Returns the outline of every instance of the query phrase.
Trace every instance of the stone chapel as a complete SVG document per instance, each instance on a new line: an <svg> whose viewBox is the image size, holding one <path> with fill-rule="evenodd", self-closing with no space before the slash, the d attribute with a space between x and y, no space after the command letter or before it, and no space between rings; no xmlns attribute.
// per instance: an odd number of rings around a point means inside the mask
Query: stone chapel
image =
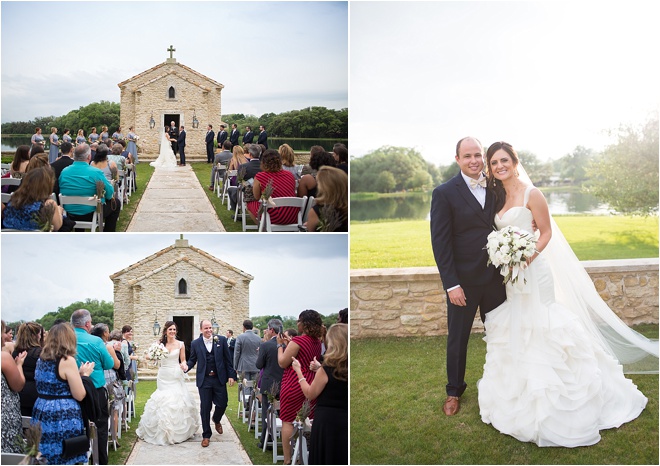
<svg viewBox="0 0 660 466"><path fill-rule="evenodd" d="M214 320L219 324L219 334L225 335L227 328L239 335L244 320L249 318L249 286L253 276L191 245L181 236L174 244L147 257L110 276L114 284L114 320L116 328L131 324L134 332L134 340L139 346L139 352L145 351L162 333L166 321L173 321L177 324L178 336L186 345L186 358L189 354L191 340L199 337L201 319ZM161 329L159 335L154 337L154 328L156 321Z"/></svg>
<svg viewBox="0 0 660 466"><path fill-rule="evenodd" d="M131 125L139 137L138 148L140 153L157 155L164 127L174 121L177 128L184 124L186 131L186 155L191 158L197 155L206 154L205 139L208 124L212 125L215 133L221 122L221 93L223 85L180 63L173 56L174 49L171 45L168 50L170 57L164 62L118 84L121 91L120 102L120 123L123 133L127 134Z"/></svg>

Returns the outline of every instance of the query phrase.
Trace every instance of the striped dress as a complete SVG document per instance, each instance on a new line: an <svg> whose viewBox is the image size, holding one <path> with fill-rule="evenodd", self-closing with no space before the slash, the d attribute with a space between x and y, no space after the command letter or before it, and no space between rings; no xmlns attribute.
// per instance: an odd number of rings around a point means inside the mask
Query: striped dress
<svg viewBox="0 0 660 466"><path fill-rule="evenodd" d="M305 399L296 373L290 365L284 372L282 379L280 395L280 417L283 422L293 422ZM313 382L315 375L309 368L309 364L315 358L320 359L321 353L321 341L305 334L295 337L291 340L300 346L299 352L296 358L300 363L303 375L309 384ZM314 419L314 407L317 400L311 401L311 409L310 418Z"/></svg>
<svg viewBox="0 0 660 466"><path fill-rule="evenodd" d="M285 170L281 170L276 172L260 172L255 175L255 178L261 185L262 194L271 178L273 181L273 191L272 198L283 197L296 197L295 186L295 177L289 172ZM279 208L270 209L269 212L272 224L286 224L297 223L298 207L277 207ZM247 207L252 214L257 217L259 206L259 200L249 202Z"/></svg>

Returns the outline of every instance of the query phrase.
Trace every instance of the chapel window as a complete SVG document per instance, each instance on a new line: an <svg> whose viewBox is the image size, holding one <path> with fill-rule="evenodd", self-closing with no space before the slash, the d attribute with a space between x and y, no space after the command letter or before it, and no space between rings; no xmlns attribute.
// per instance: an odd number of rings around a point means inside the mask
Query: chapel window
<svg viewBox="0 0 660 466"><path fill-rule="evenodd" d="M184 295L187 294L187 284L186 280L182 278L179 282L178 285L178 290L180 295Z"/></svg>
<svg viewBox="0 0 660 466"><path fill-rule="evenodd" d="M174 99L175 97L175 90L173 86L170 86L168 93L170 99Z"/></svg>

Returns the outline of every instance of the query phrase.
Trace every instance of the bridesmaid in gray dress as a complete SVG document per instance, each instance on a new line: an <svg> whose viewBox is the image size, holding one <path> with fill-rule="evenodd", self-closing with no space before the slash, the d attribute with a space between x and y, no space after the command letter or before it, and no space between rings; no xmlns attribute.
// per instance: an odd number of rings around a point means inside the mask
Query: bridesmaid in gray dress
<svg viewBox="0 0 660 466"><path fill-rule="evenodd" d="M72 138L70 135L70 131L69 129L65 129L62 138L63 142L67 142L72 143Z"/></svg>
<svg viewBox="0 0 660 466"><path fill-rule="evenodd" d="M39 126L35 129L35 133L31 138L31 142L32 146L40 145L43 149L44 145L44 138L42 134L42 130Z"/></svg>
<svg viewBox="0 0 660 466"><path fill-rule="evenodd" d="M76 139L76 145L79 145L86 142L86 138L85 138L83 129L79 129Z"/></svg>
<svg viewBox="0 0 660 466"><path fill-rule="evenodd" d="M88 139L90 144L90 145L98 141L99 137L99 136L96 131L96 127L92 127L91 130L91 132Z"/></svg>
<svg viewBox="0 0 660 466"><path fill-rule="evenodd" d="M129 129L129 132L127 136L128 140L127 150L133 158L135 164L138 164L138 159L136 142L138 137L134 132L132 125Z"/></svg>
<svg viewBox="0 0 660 466"><path fill-rule="evenodd" d="M57 158L59 154L59 138L57 135L57 128L53 127L51 129L50 141L49 158L49 163L53 163Z"/></svg>

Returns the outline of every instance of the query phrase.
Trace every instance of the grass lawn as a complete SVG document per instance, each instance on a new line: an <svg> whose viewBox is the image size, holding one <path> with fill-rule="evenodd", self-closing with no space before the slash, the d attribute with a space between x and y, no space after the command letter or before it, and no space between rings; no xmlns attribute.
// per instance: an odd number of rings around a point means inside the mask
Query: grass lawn
<svg viewBox="0 0 660 466"><path fill-rule="evenodd" d="M555 220L580 260L639 258L658 257L658 217L596 216L558 216ZM430 240L430 226L428 221L422 220L382 222L351 222L350 229L351 269L369 268L375 268L435 266Z"/></svg>
<svg viewBox="0 0 660 466"><path fill-rule="evenodd" d="M136 169L136 178L137 190L130 197L130 202L124 206L120 213L117 223L116 232L125 232L136 210L140 200L146 189L146 187L150 179L154 172L155 168L145 162L137 164Z"/></svg>
<svg viewBox="0 0 660 466"><path fill-rule="evenodd" d="M196 162L190 164L190 165L213 206L215 209L219 219L227 232L242 232L242 225L240 219L235 222L233 221L234 211L227 211L227 202L223 205L221 202L221 198L216 195L215 191L211 192L208 188L210 183L210 178L212 169L212 165L205 162ZM250 225L255 225L248 217L247 222ZM256 232L256 230L247 230L252 231Z"/></svg>
<svg viewBox="0 0 660 466"><path fill-rule="evenodd" d="M121 465L125 464L132 450L134 443L138 440L135 431L138 426L141 415L144 411L144 407L147 401L156 388L156 381L139 381L136 386L136 393L135 408L136 416L132 418L131 423L129 423L130 429L122 433L122 438L118 440L120 445L115 452L110 444L108 454L109 460L109 464L114 465Z"/></svg>
<svg viewBox="0 0 660 466"><path fill-rule="evenodd" d="M520 442L514 438L501 434L491 426L483 423L479 415L476 382L482 376L486 347L481 334L473 334L469 343L466 380L468 388L461 399L461 411L451 418L444 415L441 408L445 398L445 379L446 337L387 338L351 341L351 431L351 463L358 464L658 464L658 374L629 376L650 401L639 418L616 429L601 431L602 440L595 446L576 448L540 448L533 444ZM651 338L658 338L658 325L643 325L635 328Z"/></svg>

